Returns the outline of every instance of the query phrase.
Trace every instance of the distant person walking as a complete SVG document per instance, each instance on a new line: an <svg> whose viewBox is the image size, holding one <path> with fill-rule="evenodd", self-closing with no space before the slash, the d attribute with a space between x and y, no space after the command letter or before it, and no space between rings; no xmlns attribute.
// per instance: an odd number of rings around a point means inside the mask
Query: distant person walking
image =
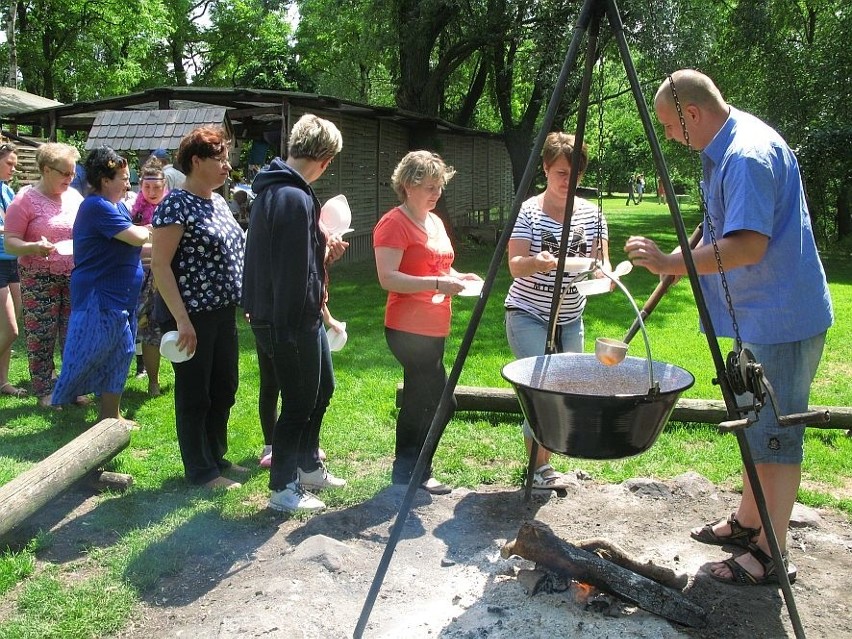
<svg viewBox="0 0 852 639"><path fill-rule="evenodd" d="M636 200L635 191L636 178L635 174L631 174L628 180L628 193L626 203L627 206L632 202L638 205L638 201Z"/></svg>
<svg viewBox="0 0 852 639"><path fill-rule="evenodd" d="M642 202L644 192L645 188L645 180L644 175L640 173L636 179L636 194L638 197L636 203L637 205Z"/></svg>

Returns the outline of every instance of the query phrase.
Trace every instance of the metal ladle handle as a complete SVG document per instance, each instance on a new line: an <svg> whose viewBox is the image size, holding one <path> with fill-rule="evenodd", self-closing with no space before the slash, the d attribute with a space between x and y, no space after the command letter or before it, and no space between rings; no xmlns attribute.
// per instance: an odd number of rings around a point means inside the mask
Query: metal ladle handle
<svg viewBox="0 0 852 639"><path fill-rule="evenodd" d="M600 270L602 274L616 284L625 295L633 308L637 318L636 322L641 330L644 339L648 364L649 386L649 393L654 392L658 390L658 386L655 381L653 371L653 360L651 354L650 342L644 325L642 313L640 311L632 296L624 285L613 275L609 273L596 262L592 269L583 271L578 274L566 285L565 289L561 295L556 311L557 318L562 304L567 294L575 283L584 277L596 270ZM550 337L553 343L556 327L556 322L554 322L553 333Z"/></svg>
<svg viewBox="0 0 852 639"><path fill-rule="evenodd" d="M660 281L646 301L641 310L640 314L642 319L647 318L665 295L676 279L674 275L665 275ZM702 227L699 223L689 238L689 245L692 250L699 244L702 238ZM629 343L638 331L641 323L636 319L627 332L623 340L625 343Z"/></svg>
<svg viewBox="0 0 852 639"><path fill-rule="evenodd" d="M659 390L658 384L655 382L653 370L653 361L651 351L650 343L644 323L643 316L634 299L626 287L615 277L603 269L600 269L604 276L611 280L624 294L631 305L637 318L634 324L638 323L640 329L644 340L648 364L649 386L649 394Z"/></svg>

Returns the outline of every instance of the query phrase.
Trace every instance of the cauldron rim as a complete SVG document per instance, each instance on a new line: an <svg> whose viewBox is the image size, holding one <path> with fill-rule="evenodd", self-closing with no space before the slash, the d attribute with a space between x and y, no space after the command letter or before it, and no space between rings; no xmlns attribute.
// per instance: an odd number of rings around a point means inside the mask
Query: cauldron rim
<svg viewBox="0 0 852 639"><path fill-rule="evenodd" d="M658 366L673 369L687 376L688 383L667 390L656 390L649 388L645 393L603 393L595 394L574 392L536 386L512 379L506 372L507 368L527 360L554 358L563 359L567 358L585 361L593 361L599 364L602 370L615 367L607 367L600 363L593 353L572 353L566 352L519 358L504 365L501 371L502 377L512 384L543 393L582 398L586 397L635 399L669 395L673 393L681 393L693 386L695 382L694 376L687 370L674 364L656 360L652 360L655 372ZM627 364L642 365L647 363L647 359L628 355L618 366L623 366ZM643 368L643 374L647 374L647 370Z"/></svg>

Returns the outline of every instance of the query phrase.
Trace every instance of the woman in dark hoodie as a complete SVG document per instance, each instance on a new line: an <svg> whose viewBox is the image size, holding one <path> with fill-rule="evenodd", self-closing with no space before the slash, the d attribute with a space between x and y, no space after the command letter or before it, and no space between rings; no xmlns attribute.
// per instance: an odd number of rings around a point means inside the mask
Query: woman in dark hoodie
<svg viewBox="0 0 852 639"><path fill-rule="evenodd" d="M293 127L288 143L287 162L277 158L255 178L252 188L257 194L250 216L246 252L243 306L250 319L259 353L271 362L282 398L282 410L274 427L269 487L272 492L268 507L279 511L318 510L325 507L324 503L306 489L341 488L346 482L330 474L316 454L321 423L335 387L329 347L322 326L322 307L325 294L325 266L329 256L338 258L347 245L337 236L328 239L319 224L320 206L310 184L319 179L342 148L342 137L335 124L307 113Z"/></svg>

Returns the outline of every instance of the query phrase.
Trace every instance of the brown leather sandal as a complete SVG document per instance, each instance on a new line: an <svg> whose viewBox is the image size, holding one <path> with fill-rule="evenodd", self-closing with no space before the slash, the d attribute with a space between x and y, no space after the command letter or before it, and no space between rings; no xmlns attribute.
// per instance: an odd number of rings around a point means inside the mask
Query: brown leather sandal
<svg viewBox="0 0 852 639"><path fill-rule="evenodd" d="M760 533L761 528L750 528L742 526L736 518L735 513L733 513L725 520L724 518L705 524L700 531L690 533L691 538L702 543L721 546L728 545L733 545L748 549L751 544L753 539ZM729 535L721 536L716 533L713 528L724 521L729 525L731 532Z"/></svg>
<svg viewBox="0 0 852 639"><path fill-rule="evenodd" d="M761 565L764 571L762 576L758 577L752 574L736 561L736 557L731 557L719 563L726 565L731 573L731 577L727 578L715 575L712 571L708 571L710 576L715 580L734 585L754 586L759 585L771 585L779 583L779 577L774 560L755 544L748 544L746 554L751 554ZM797 568L789 563L786 555L782 555L784 567L787 572L789 583L793 584L797 578Z"/></svg>

